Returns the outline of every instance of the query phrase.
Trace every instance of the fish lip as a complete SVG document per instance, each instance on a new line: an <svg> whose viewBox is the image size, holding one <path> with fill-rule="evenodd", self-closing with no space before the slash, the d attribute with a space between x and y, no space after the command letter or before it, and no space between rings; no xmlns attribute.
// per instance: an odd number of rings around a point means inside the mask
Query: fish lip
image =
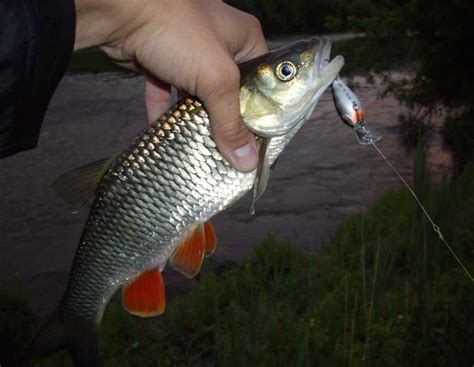
<svg viewBox="0 0 474 367"><path fill-rule="evenodd" d="M342 56L337 56L331 61L330 55L332 47L332 43L328 37L315 37L309 40L310 46L312 47L314 56L314 75L315 79L319 78L326 79L334 79L338 74L340 70L344 64L344 60Z"/></svg>
<svg viewBox="0 0 474 367"><path fill-rule="evenodd" d="M339 55L334 58L328 63L326 61L326 64L321 68L320 73L321 78L325 80L325 81L330 80L334 80L338 75L340 71L344 65L344 57L340 55Z"/></svg>
<svg viewBox="0 0 474 367"><path fill-rule="evenodd" d="M320 54L319 59L319 63L318 68L319 66L319 73L331 60L330 56L332 47L332 43L328 37L323 37L322 40L322 44L319 51Z"/></svg>
<svg viewBox="0 0 474 367"><path fill-rule="evenodd" d="M314 57L313 63L314 67L315 76L320 76L321 69L330 61L330 55L332 43L328 37L315 37L309 40L310 47L312 48Z"/></svg>
<svg viewBox="0 0 474 367"><path fill-rule="evenodd" d="M328 38L319 39L317 38L311 40L313 45L314 55L313 67L314 71L313 78L313 82L315 90L315 93L309 104L311 106L306 113L306 119L312 113L320 97L338 76L339 72L344 64L344 58L341 56L337 56L330 62L331 42Z"/></svg>

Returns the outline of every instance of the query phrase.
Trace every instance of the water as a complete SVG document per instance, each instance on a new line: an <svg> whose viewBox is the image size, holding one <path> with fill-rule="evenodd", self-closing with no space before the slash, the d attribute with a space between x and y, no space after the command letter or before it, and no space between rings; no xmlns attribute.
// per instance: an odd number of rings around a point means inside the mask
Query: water
<svg viewBox="0 0 474 367"><path fill-rule="evenodd" d="M65 76L48 110L38 148L0 161L0 193L3 201L0 210L0 250L1 256L0 281L18 279L27 290L34 306L43 314L52 311L63 292L71 264L87 214L86 209L73 216L69 207L57 197L49 186L59 175L75 167L116 153L128 144L138 131L142 130L146 118L143 102L143 81L139 78L125 78L112 74L99 75ZM353 130L343 125L335 111L329 90L323 97L312 116L280 158L271 174L268 187L258 204L258 209L254 217L249 214L251 196L247 196L214 220L218 241L217 250L213 259L220 263L227 261L240 261L250 254L253 246L260 240L271 233L305 251L317 251L334 232L335 228L343 219L366 210L387 188L400 186L400 182L370 146L362 146L357 143ZM413 156L400 146L397 117L402 110L394 98L380 100L376 97L383 87L366 85L360 78L360 88L355 90L365 106L368 126L381 133L383 138L378 145L403 176L411 180ZM428 162L431 176L436 180L449 170L451 157L440 144L440 137L435 134L434 143L429 149ZM164 278L169 290L186 287L191 282L171 271Z"/></svg>

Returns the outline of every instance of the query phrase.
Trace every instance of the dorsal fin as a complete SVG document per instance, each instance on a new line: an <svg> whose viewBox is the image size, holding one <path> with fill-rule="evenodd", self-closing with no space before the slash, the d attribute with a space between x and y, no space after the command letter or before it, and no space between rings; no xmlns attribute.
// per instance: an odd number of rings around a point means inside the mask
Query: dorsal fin
<svg viewBox="0 0 474 367"><path fill-rule="evenodd" d="M122 301L124 309L131 314L142 317L151 317L160 315L164 312L165 306L165 291L164 284L161 273L159 269L153 269L142 273L122 288Z"/></svg>
<svg viewBox="0 0 474 367"><path fill-rule="evenodd" d="M103 159L92 162L84 166L77 168L62 175L53 182L52 187L61 198L63 199L75 209L79 208L85 205L90 199L94 197L96 191L103 177L110 167L116 156L116 154L110 158Z"/></svg>
<svg viewBox="0 0 474 367"><path fill-rule="evenodd" d="M169 264L177 271L189 278L191 278L198 274L201 268L206 248L206 240L203 223L195 226L195 228L175 250L169 259Z"/></svg>

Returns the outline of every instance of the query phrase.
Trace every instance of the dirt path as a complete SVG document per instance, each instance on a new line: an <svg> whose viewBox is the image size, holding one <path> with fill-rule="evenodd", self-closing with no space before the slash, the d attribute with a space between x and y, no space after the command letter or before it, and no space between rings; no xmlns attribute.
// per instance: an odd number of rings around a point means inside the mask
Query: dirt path
<svg viewBox="0 0 474 367"><path fill-rule="evenodd" d="M110 155L124 147L144 125L145 118L141 78L110 74L65 76L52 102L44 124L38 148L0 161L0 192L2 200L0 211L0 282L18 280L26 289L34 307L43 315L53 309L62 294L80 234L86 218L87 209L74 216L67 207L52 191L50 184L60 174L72 168ZM352 131L341 123L335 113L330 93L325 93L312 118L298 134L279 160L271 178L268 189L257 205L257 214L253 217L248 214L250 198L246 197L215 219L218 238L218 248L213 261L240 261L249 255L253 246L270 233L305 251L316 251L334 232L335 227L346 217L363 211L389 187L398 186L397 180L371 148L358 145ZM413 158L399 145L396 121L400 108L394 99L378 100L379 89L362 82L357 91L367 110L370 125L385 136L379 145L405 176L410 177ZM434 147L431 159L434 172L443 172L449 164L449 157L440 147ZM190 283L170 272L165 278L170 289L178 289Z"/></svg>

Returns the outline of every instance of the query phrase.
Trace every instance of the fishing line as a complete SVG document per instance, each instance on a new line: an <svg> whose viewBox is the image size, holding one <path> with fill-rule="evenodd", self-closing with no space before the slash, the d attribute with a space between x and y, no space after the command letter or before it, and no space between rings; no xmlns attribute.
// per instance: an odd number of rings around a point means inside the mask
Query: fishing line
<svg viewBox="0 0 474 367"><path fill-rule="evenodd" d="M421 202L418 197L406 181L395 167L391 163L383 153L379 147L375 143L375 141L373 141L370 143L383 159L385 162L393 171L398 177L413 197L425 216L431 224L434 231L445 245L451 253L452 255L470 279L470 280L474 282L474 278L468 270L464 265L453 249L445 239L442 232L440 228L433 220Z"/></svg>
<svg viewBox="0 0 474 367"><path fill-rule="evenodd" d="M385 162L393 171L401 181L410 193L425 216L431 224L434 231L445 245L472 282L474 282L474 278L462 262L453 249L445 239L440 227L435 223L415 193L410 186L395 167L391 163L376 144L377 141L381 139L381 136L367 127L365 121L365 114L362 108L361 102L355 93L337 76L332 85L333 100L338 113L343 122L354 129L355 135L360 145L372 145ZM327 58L326 63L330 60L327 54Z"/></svg>

